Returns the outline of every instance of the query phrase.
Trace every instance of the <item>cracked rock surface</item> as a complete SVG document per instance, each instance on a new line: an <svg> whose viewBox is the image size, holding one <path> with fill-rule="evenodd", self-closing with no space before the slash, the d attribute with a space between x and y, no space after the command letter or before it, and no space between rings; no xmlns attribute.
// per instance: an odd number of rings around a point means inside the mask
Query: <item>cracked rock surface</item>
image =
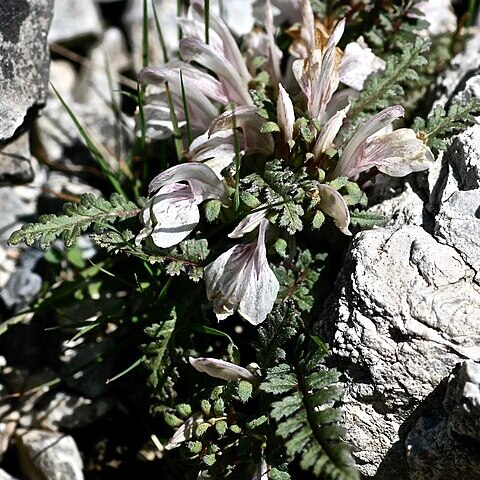
<svg viewBox="0 0 480 480"><path fill-rule="evenodd" d="M353 454L364 478L406 480L472 480L480 478L478 432L478 363L480 359L480 155L480 125L475 125L449 141L448 147L428 174L419 176L413 191L408 180L399 196L383 201L371 210L386 215L391 219L386 227L360 233L355 237L333 292L316 327L320 336L330 344L334 362L342 373L344 414L343 422L347 430L347 439L354 447ZM439 89L441 102L448 103L453 98L465 100L480 94L480 35L469 42L466 52L453 61L453 69L444 76ZM455 368L457 373L449 379Z"/></svg>
<svg viewBox="0 0 480 480"><path fill-rule="evenodd" d="M411 480L421 480L425 478L436 480L459 478L474 480L480 478L480 457L478 453L480 445L480 364L470 361L465 361L456 373L452 374L434 393L429 402L431 408L420 417L412 430L407 436L406 445L410 476Z"/></svg>
<svg viewBox="0 0 480 480"><path fill-rule="evenodd" d="M49 55L47 48L47 34L52 17L53 5L53 0L2 0L0 12L0 145L7 142L32 119L38 109L45 103L47 94Z"/></svg>

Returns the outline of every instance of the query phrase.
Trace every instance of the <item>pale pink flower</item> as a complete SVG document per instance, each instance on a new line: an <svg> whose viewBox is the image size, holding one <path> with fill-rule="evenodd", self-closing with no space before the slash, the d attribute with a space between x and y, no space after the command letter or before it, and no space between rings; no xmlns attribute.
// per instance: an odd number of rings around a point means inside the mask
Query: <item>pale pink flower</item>
<svg viewBox="0 0 480 480"><path fill-rule="evenodd" d="M379 131L388 126L395 120L404 115L404 109L399 104L385 109L371 118L361 127L356 132L343 151L332 176L334 178L342 176L354 178L360 173L376 166L381 172L394 176L403 176L413 172L427 169L434 162L434 157L430 149L420 140L416 136L415 132L409 129L403 129L380 135L376 135Z"/></svg>
<svg viewBox="0 0 480 480"><path fill-rule="evenodd" d="M241 238L247 233L251 232L257 228L265 217L267 212L267 208L263 208L256 212L250 214L240 221L236 228L227 236L233 238Z"/></svg>
<svg viewBox="0 0 480 480"><path fill-rule="evenodd" d="M341 19L328 41L325 51L316 48L312 50L310 56L304 60L300 59L295 61L292 66L293 72L299 85L307 99L308 118L317 119L325 112L327 105L331 99L339 84L339 77L338 66L336 60L336 47L343 33L345 26L345 21Z"/></svg>
<svg viewBox="0 0 480 480"><path fill-rule="evenodd" d="M256 382L256 377L248 370L238 365L222 360L213 358L203 357L195 358L189 357L190 364L198 371L209 375L215 378L219 378L227 381L236 380L245 380L252 383Z"/></svg>
<svg viewBox="0 0 480 480"><path fill-rule="evenodd" d="M263 322L272 309L279 290L279 283L268 263L265 242L265 231L268 224L267 220L263 219L259 227L259 231L257 240L247 244L236 245L221 255L212 263L205 267L204 274L208 298L212 300L214 312L219 320L225 319L236 311L251 324L257 325Z"/></svg>
<svg viewBox="0 0 480 480"><path fill-rule="evenodd" d="M352 235L348 228L350 223L350 214L348 206L345 201L345 200L341 194L331 186L324 184L320 184L318 187L318 192L321 200L318 206L319 209L329 216L333 218L335 224L340 231L346 235Z"/></svg>
<svg viewBox="0 0 480 480"><path fill-rule="evenodd" d="M204 422L204 419L202 413L196 413L189 417L175 432L165 447L166 450L171 450L179 446L186 441L191 439L194 435L195 431L198 426Z"/></svg>
<svg viewBox="0 0 480 480"><path fill-rule="evenodd" d="M200 216L198 205L207 199L219 199L223 201L227 201L227 191L225 185L207 165L200 163L187 163L174 166L160 174L152 180L149 189L150 194L156 192L154 196L150 199L140 214L140 219L144 227L135 239L137 244L151 235L153 243L161 248L168 248L179 243L187 237L199 222Z"/></svg>
<svg viewBox="0 0 480 480"><path fill-rule="evenodd" d="M241 106L234 109L226 111L213 120L209 128L209 136L220 131L231 130L235 127L243 132L243 147L246 152L253 153L258 153L269 154L273 152L273 137L269 134L263 134L259 131L261 127L265 122L265 119L258 115L258 109L253 106Z"/></svg>
<svg viewBox="0 0 480 480"><path fill-rule="evenodd" d="M280 128L283 133L286 144L293 139L294 127L295 120L294 107L289 95L281 84L279 84L279 90L277 102L277 122Z"/></svg>

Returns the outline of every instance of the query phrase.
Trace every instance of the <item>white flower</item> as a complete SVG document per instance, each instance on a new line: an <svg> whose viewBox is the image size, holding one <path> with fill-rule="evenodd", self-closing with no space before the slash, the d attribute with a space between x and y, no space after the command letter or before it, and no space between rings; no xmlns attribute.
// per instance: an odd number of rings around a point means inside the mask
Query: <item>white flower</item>
<svg viewBox="0 0 480 480"><path fill-rule="evenodd" d="M295 120L294 107L289 95L281 84L279 84L279 90L277 104L277 112L278 124L283 133L284 137L286 143L293 139L294 125Z"/></svg>
<svg viewBox="0 0 480 480"><path fill-rule="evenodd" d="M310 56L304 60L300 59L295 61L292 66L293 72L298 83L307 98L307 105L309 118L318 119L325 111L327 106L338 86L339 82L339 77L338 66L336 60L337 55L336 48L343 34L345 26L345 21L343 18L337 25L334 31L328 40L325 52L321 49L316 48L312 50Z"/></svg>
<svg viewBox="0 0 480 480"><path fill-rule="evenodd" d="M219 378L227 381L234 380L245 380L253 383L256 381L256 377L248 370L233 363L213 358L204 357L194 358L189 356L189 362L197 371L205 373L215 378Z"/></svg>
<svg viewBox="0 0 480 480"><path fill-rule="evenodd" d="M342 125L345 118L350 108L350 103L344 109L340 110L334 115L323 125L321 130L316 140L313 151L314 159L317 159L319 156L330 148Z"/></svg>
<svg viewBox="0 0 480 480"><path fill-rule="evenodd" d="M273 307L279 290L279 283L270 267L266 256L265 237L265 231L268 224L267 220L263 219L260 224L257 240L251 243L236 245L220 256L205 268L204 275L208 297L213 303L214 311L218 319L222 320L233 314L235 310L250 323L257 325L263 322Z"/></svg>
<svg viewBox="0 0 480 480"><path fill-rule="evenodd" d="M271 154L273 151L273 137L269 134L263 134L259 131L261 126L265 123L265 119L259 115L257 107L251 106L241 106L234 109L226 111L214 119L211 124L208 131L210 136L217 132L227 130L231 130L235 127L242 130L243 136L243 147L245 152L252 153Z"/></svg>
<svg viewBox="0 0 480 480"><path fill-rule="evenodd" d="M234 238L239 238L243 237L247 233L252 232L256 228L257 228L265 217L266 216L267 208L263 208L263 209L251 214L247 215L227 237Z"/></svg>
<svg viewBox="0 0 480 480"><path fill-rule="evenodd" d="M187 237L197 224L200 217L198 205L208 199L218 199L226 201L227 193L225 185L207 165L200 163L187 163L174 166L154 178L149 187L149 193L157 192L149 201L140 214L140 220L145 226L135 239L137 244L150 235L153 241L159 248L167 248L177 244ZM177 182L188 182L186 184Z"/></svg>
<svg viewBox="0 0 480 480"><path fill-rule="evenodd" d="M318 191L321 199L319 205L320 210L321 210L328 215L333 218L335 224L340 231L346 235L352 235L348 228L350 223L350 212L343 196L331 186L324 184L320 184L318 187Z"/></svg>
<svg viewBox="0 0 480 480"><path fill-rule="evenodd" d="M178 428L165 447L166 450L170 450L176 448L182 443L192 438L196 427L200 425L204 421L203 417L200 413L196 413L187 419L185 423Z"/></svg>
<svg viewBox="0 0 480 480"><path fill-rule="evenodd" d="M232 163L235 157L234 140L234 135L232 131L219 131L210 135L206 132L194 139L190 145L189 151L186 158L193 162L202 162L214 171L218 178L222 178L221 172Z"/></svg>
<svg viewBox="0 0 480 480"><path fill-rule="evenodd" d="M334 178L341 176L351 178L356 177L360 172L366 171L375 166L382 172L392 176L403 176L410 173L427 169L434 162L434 157L430 149L420 140L411 129L403 129L380 135L376 134L381 130L389 125L395 120L404 115L404 109L399 104L385 109L372 117L356 132L343 151L332 176Z"/></svg>

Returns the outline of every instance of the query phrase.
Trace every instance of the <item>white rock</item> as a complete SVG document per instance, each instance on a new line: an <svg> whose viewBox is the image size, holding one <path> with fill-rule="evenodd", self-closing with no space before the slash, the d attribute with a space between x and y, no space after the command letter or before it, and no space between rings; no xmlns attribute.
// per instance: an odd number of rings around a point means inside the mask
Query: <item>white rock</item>
<svg viewBox="0 0 480 480"><path fill-rule="evenodd" d="M102 27L99 11L97 6L93 0L83 0L80 2L77 0L55 0L54 13L52 22L48 37L48 41L50 44L54 43L70 45L84 41L87 39L94 39L101 35Z"/></svg>
<svg viewBox="0 0 480 480"><path fill-rule="evenodd" d="M22 434L17 434L17 447L23 472L27 478L44 478L50 480L83 480L83 463L75 441L71 436L58 433L53 433L40 430L30 430Z"/></svg>

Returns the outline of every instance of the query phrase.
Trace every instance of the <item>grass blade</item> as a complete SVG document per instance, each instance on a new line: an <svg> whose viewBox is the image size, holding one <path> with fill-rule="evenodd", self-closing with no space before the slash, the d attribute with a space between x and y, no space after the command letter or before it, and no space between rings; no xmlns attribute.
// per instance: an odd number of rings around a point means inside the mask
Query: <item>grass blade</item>
<svg viewBox="0 0 480 480"><path fill-rule="evenodd" d="M193 139L190 121L190 117L188 105L184 85L183 78L183 74L182 70L180 70L180 74L181 88L183 105L187 127L187 136L189 144L191 144Z"/></svg>
<svg viewBox="0 0 480 480"><path fill-rule="evenodd" d="M120 378L134 369L140 365L146 360L146 356L144 355L141 357L136 361L124 370L122 371L118 374L111 378L106 380L105 383L108 384Z"/></svg>
<svg viewBox="0 0 480 480"><path fill-rule="evenodd" d="M158 15L158 13L155 5L154 0L152 0L151 3L154 16L154 19L157 33L160 45L162 49L162 53L164 58L164 61L166 64L169 60L168 50L166 46L163 34L159 20Z"/></svg>
<svg viewBox="0 0 480 480"><path fill-rule="evenodd" d="M87 132L71 109L61 95L54 86L50 84L56 95L66 110L71 119L74 123L78 131L86 143L88 149L104 174L110 182L115 191L128 199L116 175L111 170L100 151L91 139Z"/></svg>
<svg viewBox="0 0 480 480"><path fill-rule="evenodd" d="M209 28L210 20L209 22L210 8L210 2L209 0L205 0L205 26L205 43L209 45Z"/></svg>
<svg viewBox="0 0 480 480"><path fill-rule="evenodd" d="M148 43L149 43L148 38L149 30L148 7L147 0L143 0L143 15L142 38L142 62L143 68L147 67L149 63Z"/></svg>
<svg viewBox="0 0 480 480"><path fill-rule="evenodd" d="M180 129L178 125L178 121L173 102L170 89L169 90L168 82L165 83L167 99L169 106L171 119L173 127L173 134L176 150L178 161L180 162L182 158L184 150L181 133Z"/></svg>
<svg viewBox="0 0 480 480"><path fill-rule="evenodd" d="M235 181L234 206L234 212L237 213L239 209L240 205L240 169L241 165L240 150L237 127L236 124L236 118L234 108L232 117L233 123L233 138L235 157L235 165L236 169L235 176Z"/></svg>

